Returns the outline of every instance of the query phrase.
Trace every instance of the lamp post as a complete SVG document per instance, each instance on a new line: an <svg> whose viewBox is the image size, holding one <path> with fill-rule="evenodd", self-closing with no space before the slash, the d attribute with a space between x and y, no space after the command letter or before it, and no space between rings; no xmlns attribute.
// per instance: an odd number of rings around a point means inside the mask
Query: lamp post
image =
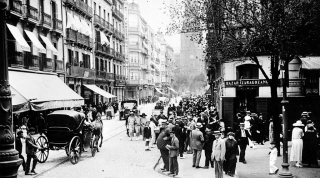
<svg viewBox="0 0 320 178"><path fill-rule="evenodd" d="M281 173L279 173L279 177L284 178L292 178L293 176L289 170L288 155L288 132L287 134L288 128L288 118L286 110L289 103L289 102L287 99L287 88L286 80L285 78L288 67L287 68L288 63L284 61L283 64L282 77L283 95L283 99L281 102L282 106L283 124L284 125L283 132L283 160Z"/></svg>
<svg viewBox="0 0 320 178"><path fill-rule="evenodd" d="M8 75L8 64L7 47L6 24L6 14L7 0L0 0L0 31L2 31L0 38L0 178L13 178L17 177L17 172L19 167L22 163L22 159L19 160L18 151L14 149L14 135L12 131L12 108L11 104L12 102L11 93Z"/></svg>

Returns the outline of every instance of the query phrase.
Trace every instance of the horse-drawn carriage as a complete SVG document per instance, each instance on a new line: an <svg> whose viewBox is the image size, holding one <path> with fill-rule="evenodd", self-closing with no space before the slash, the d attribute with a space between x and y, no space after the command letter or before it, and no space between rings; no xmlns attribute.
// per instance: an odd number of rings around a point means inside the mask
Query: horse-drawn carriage
<svg viewBox="0 0 320 178"><path fill-rule="evenodd" d="M138 101L136 100L125 100L127 101L122 101L121 104L120 109L119 120L125 119L129 116L129 112L132 110L133 110L137 113L135 114L140 114L140 112L138 108Z"/></svg>
<svg viewBox="0 0 320 178"><path fill-rule="evenodd" d="M90 146L92 155L93 157L98 149L98 141L100 137L93 133L95 129L88 129L90 128L85 126L85 118L84 114L75 111L67 110L58 110L60 111L55 111L47 116L47 125L46 136L41 136L37 139L37 143L41 148L36 152L37 156L40 163L44 163L47 159L49 155L49 150L57 150L64 149L69 159L72 164L76 164L79 160L83 149L88 149Z"/></svg>

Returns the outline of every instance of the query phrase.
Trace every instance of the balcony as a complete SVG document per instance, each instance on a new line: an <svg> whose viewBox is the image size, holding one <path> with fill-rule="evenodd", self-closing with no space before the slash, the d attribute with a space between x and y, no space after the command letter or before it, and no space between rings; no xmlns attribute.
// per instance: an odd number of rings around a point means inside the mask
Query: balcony
<svg viewBox="0 0 320 178"><path fill-rule="evenodd" d="M64 66L63 61L55 59L54 71L57 72L64 72Z"/></svg>
<svg viewBox="0 0 320 178"><path fill-rule="evenodd" d="M88 68L84 68L84 73L83 78L92 79L96 79L96 71Z"/></svg>
<svg viewBox="0 0 320 178"><path fill-rule="evenodd" d="M9 3L10 7L10 13L17 16L21 18L22 16L22 2L19 0L13 0L9 1L10 5Z"/></svg>
<svg viewBox="0 0 320 178"><path fill-rule="evenodd" d="M107 55L112 56L112 50L114 50L109 47L103 45L102 46L100 42L96 42L95 45L95 51L97 55L101 55L103 56Z"/></svg>
<svg viewBox="0 0 320 178"><path fill-rule="evenodd" d="M68 70L67 75L73 77L78 77L82 78L84 75L84 69L83 67L75 66L70 66L70 68L68 68Z"/></svg>
<svg viewBox="0 0 320 178"><path fill-rule="evenodd" d="M80 45L82 45L84 43L83 40L82 34L80 32L76 32L76 42Z"/></svg>
<svg viewBox="0 0 320 178"><path fill-rule="evenodd" d="M131 79L126 82L130 85L140 85L140 81L138 80L133 80Z"/></svg>
<svg viewBox="0 0 320 178"><path fill-rule="evenodd" d="M96 73L96 78L102 80L104 80L106 77L106 72L104 71L97 70Z"/></svg>
<svg viewBox="0 0 320 178"><path fill-rule="evenodd" d="M94 16L94 24L95 26L100 28L100 29L104 28L101 23L101 20L103 20L101 17L96 14Z"/></svg>
<svg viewBox="0 0 320 178"><path fill-rule="evenodd" d="M107 21L105 21L105 27L108 33L112 34L114 30L113 29L113 25L112 25Z"/></svg>
<svg viewBox="0 0 320 178"><path fill-rule="evenodd" d="M53 31L54 31L61 34L63 30L62 29L62 20L61 20L54 18L53 19Z"/></svg>
<svg viewBox="0 0 320 178"><path fill-rule="evenodd" d="M69 28L67 29L66 30L66 40L72 41L75 42L76 40L76 34L77 32Z"/></svg>
<svg viewBox="0 0 320 178"><path fill-rule="evenodd" d="M33 23L36 24L37 24L39 19L38 20L39 15L38 13L38 9L29 5L26 5L26 10L25 15L24 17L28 19L28 21Z"/></svg>
<svg viewBox="0 0 320 178"><path fill-rule="evenodd" d="M63 0L64 4L69 7L71 8L75 8L76 11L81 14L84 15L89 16L87 17L92 18L92 8L87 5L86 3L80 0Z"/></svg>
<svg viewBox="0 0 320 178"><path fill-rule="evenodd" d="M112 12L113 16L117 17L119 20L123 21L124 17L122 13L121 13L119 9L118 9L114 6L113 5Z"/></svg>
<svg viewBox="0 0 320 178"><path fill-rule="evenodd" d="M104 79L109 80L114 80L114 73L106 73L106 78Z"/></svg>
<svg viewBox="0 0 320 178"><path fill-rule="evenodd" d="M140 64L140 67L145 70L149 69L148 68L147 64Z"/></svg>
<svg viewBox="0 0 320 178"><path fill-rule="evenodd" d="M47 14L43 12L41 12L40 17L41 18L40 21L40 25L42 25L42 26L47 28L50 29L51 27L52 22L51 19L51 15Z"/></svg>

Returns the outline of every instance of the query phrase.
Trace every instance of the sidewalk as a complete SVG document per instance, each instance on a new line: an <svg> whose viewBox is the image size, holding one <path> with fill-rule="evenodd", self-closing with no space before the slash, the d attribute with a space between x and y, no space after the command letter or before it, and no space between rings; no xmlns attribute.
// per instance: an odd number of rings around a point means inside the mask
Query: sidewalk
<svg viewBox="0 0 320 178"><path fill-rule="evenodd" d="M179 170L179 174L176 176L174 177L181 178L208 178L206 177L214 178L215 176L214 168L210 168L212 167L210 165L208 169L199 168L197 169L193 167L192 166L193 155L191 154L184 154L184 157L186 158L182 159L178 158ZM159 169L161 168L165 167L164 166L162 159L162 157L159 162L159 163L155 169L155 171L157 171L161 174L165 174ZM202 154L200 162L200 166L203 167L205 164L205 158L204 151L202 151ZM231 178L231 177L225 174L224 173L224 178ZM237 172L236 170L236 175L233 177L236 178L237 176ZM160 152L159 150L159 154L160 156Z"/></svg>
<svg viewBox="0 0 320 178"><path fill-rule="evenodd" d="M263 145L256 145L257 149L254 149L247 147L246 154L246 158L247 164L245 164L237 162L237 169L239 178L275 178L279 176L277 175L269 175L269 142L267 142ZM294 178L313 178L320 177L320 168L309 168L305 167L301 168L296 168L293 163L290 163L289 171L296 177ZM278 175L280 173L282 169L281 165L283 161L283 157L282 156L277 159L276 165L279 169ZM291 142L288 143L289 147L288 150L290 159ZM281 156L283 153L281 148L281 150Z"/></svg>

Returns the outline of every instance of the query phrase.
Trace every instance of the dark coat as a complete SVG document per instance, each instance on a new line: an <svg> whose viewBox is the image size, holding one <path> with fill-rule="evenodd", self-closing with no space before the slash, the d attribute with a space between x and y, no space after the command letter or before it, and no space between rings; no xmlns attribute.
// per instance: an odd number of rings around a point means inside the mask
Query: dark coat
<svg viewBox="0 0 320 178"><path fill-rule="evenodd" d="M37 147L35 139L29 134L28 134L26 138L26 154L29 155L35 155L38 147Z"/></svg>
<svg viewBox="0 0 320 178"><path fill-rule="evenodd" d="M144 132L143 133L144 135L143 136L144 138L149 139L151 138L151 128L149 127L144 127Z"/></svg>
<svg viewBox="0 0 320 178"><path fill-rule="evenodd" d="M213 132L209 131L211 132L207 132L205 135L205 142L203 148L203 150L212 150L212 146L215 139L215 135L214 137Z"/></svg>
<svg viewBox="0 0 320 178"><path fill-rule="evenodd" d="M236 155L240 155L239 154L238 146L236 141L232 139L226 139L225 144L226 142L226 150L225 159L228 160L236 159Z"/></svg>
<svg viewBox="0 0 320 178"><path fill-rule="evenodd" d="M20 155L22 152L22 145L21 138L17 137L16 136L15 147L16 149L19 153Z"/></svg>
<svg viewBox="0 0 320 178"><path fill-rule="evenodd" d="M236 131L235 136L236 140L239 146L240 145L249 145L249 141L248 138L252 139L251 138L251 136L249 132L247 131L249 130L245 130L246 137L241 137L241 129L240 129Z"/></svg>
<svg viewBox="0 0 320 178"><path fill-rule="evenodd" d="M166 129L163 130L159 135L157 139L157 145L158 149L166 149L165 146L171 143L170 130L166 128ZM167 139L164 139L165 138Z"/></svg>
<svg viewBox="0 0 320 178"><path fill-rule="evenodd" d="M179 126L175 125L172 129L173 132L174 130L175 135L178 139L180 142L182 132L182 128Z"/></svg>
<svg viewBox="0 0 320 178"><path fill-rule="evenodd" d="M303 146L302 163L317 165L318 164L317 159L317 148L318 142L316 132L310 132L308 131L304 133L303 142Z"/></svg>

